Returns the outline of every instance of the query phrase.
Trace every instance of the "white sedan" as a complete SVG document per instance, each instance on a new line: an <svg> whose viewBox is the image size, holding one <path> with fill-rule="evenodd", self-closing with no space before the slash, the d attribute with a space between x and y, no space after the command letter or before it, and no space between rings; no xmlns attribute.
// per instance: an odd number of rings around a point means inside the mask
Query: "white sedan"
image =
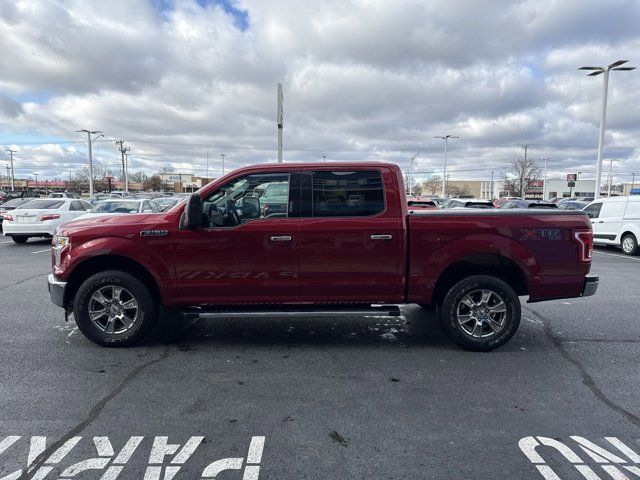
<svg viewBox="0 0 640 480"><path fill-rule="evenodd" d="M11 237L15 243L25 243L29 237L52 237L56 229L60 224L74 220L92 208L91 204L83 200L67 198L55 198L53 199L34 199L18 207L9 213L4 214L3 227L3 235Z"/></svg>
<svg viewBox="0 0 640 480"><path fill-rule="evenodd" d="M102 216L121 214L154 213L161 213L162 207L152 200L144 199L110 199L101 201L95 205L92 209L74 220L82 220L94 218Z"/></svg>

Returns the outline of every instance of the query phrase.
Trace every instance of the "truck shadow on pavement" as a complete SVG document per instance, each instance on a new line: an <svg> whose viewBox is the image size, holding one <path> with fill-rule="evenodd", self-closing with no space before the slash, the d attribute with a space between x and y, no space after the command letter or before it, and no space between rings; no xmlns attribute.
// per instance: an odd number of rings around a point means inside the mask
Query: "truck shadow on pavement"
<svg viewBox="0 0 640 480"><path fill-rule="evenodd" d="M260 318L248 318L225 316L215 319L201 319L185 323L169 316L163 318L158 326L145 342L148 347L154 344L176 344L178 348L187 350L197 344L226 345L249 344L257 346L290 345L367 345L390 346L397 348L407 348L411 346L435 346L450 349L458 349L446 337L441 330L434 312L415 308L403 310L404 315L399 317L360 316L336 318L330 316L309 318L280 318L276 316Z"/></svg>

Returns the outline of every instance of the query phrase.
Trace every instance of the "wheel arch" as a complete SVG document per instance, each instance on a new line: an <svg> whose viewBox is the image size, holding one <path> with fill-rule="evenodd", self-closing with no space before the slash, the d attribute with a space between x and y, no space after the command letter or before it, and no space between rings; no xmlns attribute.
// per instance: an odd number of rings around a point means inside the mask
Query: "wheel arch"
<svg viewBox="0 0 640 480"><path fill-rule="evenodd" d="M154 301L161 302L162 298L158 285L155 279L148 269L138 262L126 256L107 254L88 258L74 268L67 280L64 296L64 305L68 308L72 305L75 295L78 289L83 282L92 275L107 270L120 270L130 274L142 281L149 289Z"/></svg>
<svg viewBox="0 0 640 480"><path fill-rule="evenodd" d="M526 277L522 269L512 260L505 256L494 253L477 253L468 255L449 264L441 273L436 280L432 297L432 303L440 304L451 287L459 281L467 277L475 275L486 275L495 277L504 281L512 287L518 296L529 295Z"/></svg>

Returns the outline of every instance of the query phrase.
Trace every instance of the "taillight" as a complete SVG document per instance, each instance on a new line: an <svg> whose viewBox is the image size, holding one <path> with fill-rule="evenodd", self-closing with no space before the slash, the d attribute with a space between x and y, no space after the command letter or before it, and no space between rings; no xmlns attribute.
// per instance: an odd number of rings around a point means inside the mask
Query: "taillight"
<svg viewBox="0 0 640 480"><path fill-rule="evenodd" d="M589 231L574 231L574 238L578 243L580 247L579 262L591 262L592 258L593 246L593 233L590 229Z"/></svg>
<svg viewBox="0 0 640 480"><path fill-rule="evenodd" d="M6 221L12 222L13 220L13 219L12 215L8 214L4 213L6 214L3 214L3 219Z"/></svg>
<svg viewBox="0 0 640 480"><path fill-rule="evenodd" d="M41 221L44 221L57 219L61 218L59 214L45 214L41 216Z"/></svg>

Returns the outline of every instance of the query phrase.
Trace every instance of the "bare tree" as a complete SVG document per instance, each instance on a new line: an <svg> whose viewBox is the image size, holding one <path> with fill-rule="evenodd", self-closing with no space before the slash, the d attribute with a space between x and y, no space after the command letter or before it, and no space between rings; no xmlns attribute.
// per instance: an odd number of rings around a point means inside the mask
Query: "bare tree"
<svg viewBox="0 0 640 480"><path fill-rule="evenodd" d="M160 176L156 174L148 178L143 181L143 189L145 190L158 191L162 190L163 184Z"/></svg>
<svg viewBox="0 0 640 480"><path fill-rule="evenodd" d="M422 183L422 185L424 192L433 195L440 193L442 190L442 177L437 175L432 175L429 179Z"/></svg>
<svg viewBox="0 0 640 480"><path fill-rule="evenodd" d="M507 190L511 196L524 197L530 181L538 180L541 174L541 170L537 168L534 161L530 158L518 158L520 159L513 160L511 166L504 177L505 190Z"/></svg>

